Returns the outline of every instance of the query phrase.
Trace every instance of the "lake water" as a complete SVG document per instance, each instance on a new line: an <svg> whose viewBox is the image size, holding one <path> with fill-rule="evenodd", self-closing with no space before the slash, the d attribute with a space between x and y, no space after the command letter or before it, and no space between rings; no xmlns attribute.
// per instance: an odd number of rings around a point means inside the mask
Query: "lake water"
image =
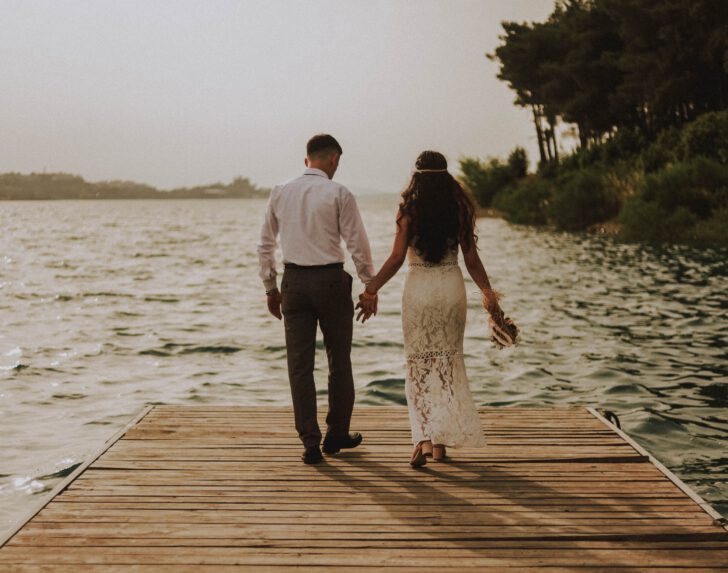
<svg viewBox="0 0 728 573"><path fill-rule="evenodd" d="M81 462L147 403L201 404L212 403L289 405L282 325L266 313L255 247L264 200L178 201L0 202L0 536L39 502L70 468ZM626 245L605 237L562 234L513 226L496 219L479 220L480 246L494 287L506 294L502 304L523 330L520 346L500 351L492 347L475 286L469 282L470 303L465 349L472 390L479 405L582 405L608 408L619 414L625 430L722 512L728 515L728 296L728 250ZM405 404L399 305L405 269L382 291L379 315L354 330L353 364L359 405ZM390 251L397 197L365 197L359 200L378 266ZM325 390L325 356L320 346L317 359L319 387Z"/></svg>

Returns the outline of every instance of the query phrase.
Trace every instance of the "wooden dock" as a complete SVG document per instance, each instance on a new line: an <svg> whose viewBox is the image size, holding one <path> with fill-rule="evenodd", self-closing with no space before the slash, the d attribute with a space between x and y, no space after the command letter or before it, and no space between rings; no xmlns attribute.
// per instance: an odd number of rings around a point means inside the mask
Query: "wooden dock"
<svg viewBox="0 0 728 573"><path fill-rule="evenodd" d="M728 534L717 513L623 434L591 409L484 408L480 410L488 445L485 449L452 451L450 460L413 471L408 464L411 448L406 408L358 407L351 427L365 434L361 447L329 458L317 466L303 466L290 410L280 408L151 406L57 487L50 501L37 511L0 547L0 572L71 571L75 573L118 571L134 573L323 570L331 573L343 571L506 571L533 570L582 572L605 571L673 572L724 571L728 568Z"/></svg>

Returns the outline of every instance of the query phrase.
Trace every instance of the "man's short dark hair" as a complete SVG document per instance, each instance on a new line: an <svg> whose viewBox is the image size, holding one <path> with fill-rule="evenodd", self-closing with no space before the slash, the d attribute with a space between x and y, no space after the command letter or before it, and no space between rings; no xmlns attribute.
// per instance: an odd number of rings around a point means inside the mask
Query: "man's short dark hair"
<svg viewBox="0 0 728 573"><path fill-rule="evenodd" d="M319 134L312 137L307 144L307 156L309 157L330 155L328 154L335 153L341 155L343 151L340 145L334 137L328 134Z"/></svg>

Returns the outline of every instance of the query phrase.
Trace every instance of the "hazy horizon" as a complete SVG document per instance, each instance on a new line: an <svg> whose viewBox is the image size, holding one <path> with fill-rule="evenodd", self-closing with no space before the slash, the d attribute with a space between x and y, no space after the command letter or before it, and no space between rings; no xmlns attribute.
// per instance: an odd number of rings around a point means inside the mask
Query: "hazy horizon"
<svg viewBox="0 0 728 573"><path fill-rule="evenodd" d="M221 0L202 3L186 1L130 2L4 0L0 6L4 27L0 48L4 56L4 88L0 94L0 172L64 172L78 174L90 181L124 179L168 189L247 177L255 184L266 188L296 175L302 170L305 142L313 133L332 132L345 150L336 179L356 189L389 192L399 191L409 176L413 160L422 149L433 148L445 153L455 171L459 157L503 155L519 144L525 147L533 161L537 150L529 113L513 105L514 94L496 76L498 66L484 57L497 46L501 20L542 20L552 11L554 0L371 1L250 2Z"/></svg>

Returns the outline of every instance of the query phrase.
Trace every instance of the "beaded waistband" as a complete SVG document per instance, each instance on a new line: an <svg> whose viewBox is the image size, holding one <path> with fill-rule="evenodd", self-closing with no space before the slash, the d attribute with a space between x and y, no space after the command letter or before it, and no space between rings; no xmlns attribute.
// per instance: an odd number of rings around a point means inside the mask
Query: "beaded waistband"
<svg viewBox="0 0 728 573"><path fill-rule="evenodd" d="M436 263L426 262L422 262L409 262L409 267L437 267L454 266L458 266L458 261L449 261Z"/></svg>

